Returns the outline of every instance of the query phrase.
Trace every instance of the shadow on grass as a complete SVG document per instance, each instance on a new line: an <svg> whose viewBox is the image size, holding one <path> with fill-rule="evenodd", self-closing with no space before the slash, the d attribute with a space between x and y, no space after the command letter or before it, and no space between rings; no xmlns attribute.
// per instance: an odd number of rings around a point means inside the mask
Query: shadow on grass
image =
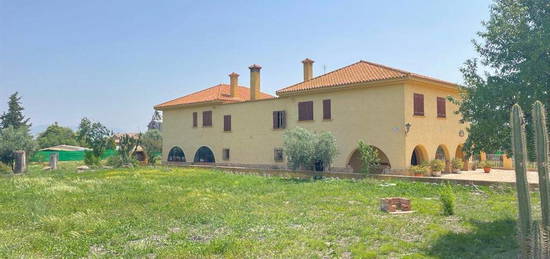
<svg viewBox="0 0 550 259"><path fill-rule="evenodd" d="M428 254L442 258L516 258L518 245L516 239L516 221L512 219L505 219L489 222L469 221L473 226L473 231L465 233L450 233L443 235L436 240L429 250Z"/></svg>

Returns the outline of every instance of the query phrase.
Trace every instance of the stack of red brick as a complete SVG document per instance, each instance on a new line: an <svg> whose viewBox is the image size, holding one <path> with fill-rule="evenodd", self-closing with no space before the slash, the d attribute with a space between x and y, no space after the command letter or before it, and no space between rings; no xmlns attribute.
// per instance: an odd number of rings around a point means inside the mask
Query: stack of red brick
<svg viewBox="0 0 550 259"><path fill-rule="evenodd" d="M397 197L393 197L389 198L382 198L381 200L381 204L380 206L382 211L390 212L405 211L411 211L411 203L409 199Z"/></svg>

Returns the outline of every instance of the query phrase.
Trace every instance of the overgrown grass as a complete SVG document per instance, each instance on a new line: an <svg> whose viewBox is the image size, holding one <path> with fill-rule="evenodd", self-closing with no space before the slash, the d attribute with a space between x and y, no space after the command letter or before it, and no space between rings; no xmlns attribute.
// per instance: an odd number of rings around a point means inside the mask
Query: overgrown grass
<svg viewBox="0 0 550 259"><path fill-rule="evenodd" d="M0 178L0 257L217 257L290 257L295 258L338 257L387 258L515 258L517 246L515 239L515 194L509 187L479 188L452 186L456 197L455 216L442 217L439 198L442 185L398 181L392 182L367 179L359 181L347 180L330 180L312 181L229 174L215 171L199 169L163 168L116 169L77 173L73 165L65 165L65 169L49 172L38 171L41 166L34 166L29 174ZM379 211L379 197L401 196L411 198L415 214L391 215Z"/></svg>

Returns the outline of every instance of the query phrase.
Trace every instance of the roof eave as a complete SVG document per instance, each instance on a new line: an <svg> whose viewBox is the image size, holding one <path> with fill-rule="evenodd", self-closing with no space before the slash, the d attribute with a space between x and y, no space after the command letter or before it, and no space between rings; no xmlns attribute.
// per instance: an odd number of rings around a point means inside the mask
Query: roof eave
<svg viewBox="0 0 550 259"><path fill-rule="evenodd" d="M404 81L403 77L398 78L394 78L381 80L367 81L345 84L329 86L315 88L305 89L293 91L277 92L280 97L300 95L331 91L337 90L348 89L354 89L364 87L371 87L391 85L400 83Z"/></svg>
<svg viewBox="0 0 550 259"><path fill-rule="evenodd" d="M460 85L440 80L427 78L422 77L415 75L411 75L406 78L408 79L417 82L423 83L448 89L459 91L461 87Z"/></svg>
<svg viewBox="0 0 550 259"><path fill-rule="evenodd" d="M164 105L158 105L154 106L154 109L157 110L161 111L175 109L179 108L183 108L207 105L217 104L221 104L229 102L231 102L231 101L211 100L212 101L195 102L191 103L179 104L172 105L168 105L162 106Z"/></svg>
<svg viewBox="0 0 550 259"><path fill-rule="evenodd" d="M390 85L394 84L405 83L408 81L414 81L428 84L444 88L458 91L461 87L459 85L444 81L426 78L421 77L413 75L409 75L409 76L394 78L379 80L369 81L365 81L354 83L320 87L316 88L304 89L293 91L277 91L276 94L281 97L290 96L309 94L336 90L347 89L353 89L363 87L369 87Z"/></svg>

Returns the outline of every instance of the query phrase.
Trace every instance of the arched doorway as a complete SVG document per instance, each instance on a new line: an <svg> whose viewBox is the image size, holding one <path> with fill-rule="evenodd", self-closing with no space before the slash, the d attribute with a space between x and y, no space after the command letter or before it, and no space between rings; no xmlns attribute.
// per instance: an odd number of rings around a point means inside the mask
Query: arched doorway
<svg viewBox="0 0 550 259"><path fill-rule="evenodd" d="M420 165L422 162L427 161L428 161L428 157L426 149L421 145L417 145L414 149L411 156L411 162L410 160L411 165Z"/></svg>
<svg viewBox="0 0 550 259"><path fill-rule="evenodd" d="M464 144L459 144L456 149L455 152L455 158L460 159L463 161L464 165L462 169L466 171L469 170L469 158L467 158L463 150L464 146Z"/></svg>
<svg viewBox="0 0 550 259"><path fill-rule="evenodd" d="M360 151L357 149L355 150L354 150L349 159L348 165L352 168L354 173L358 173L362 171L363 163L361 159L361 155ZM385 153L380 149L374 146L371 146L376 149L378 153L378 157L380 161L379 163L379 167L374 170L374 173L383 173L385 169L386 170L387 170L391 169L391 165L389 160Z"/></svg>
<svg viewBox="0 0 550 259"><path fill-rule="evenodd" d="M181 148L176 146L177 147L173 147L169 152L167 161L168 160L170 162L186 162L185 154Z"/></svg>
<svg viewBox="0 0 550 259"><path fill-rule="evenodd" d="M214 163L215 161L214 155L210 148L206 147L207 146L203 146L199 148L195 154L194 158L194 162L207 163Z"/></svg>
<svg viewBox="0 0 550 259"><path fill-rule="evenodd" d="M442 144L443 145L439 145L436 151L435 158L441 160L445 161L450 160L450 157L449 152L446 146Z"/></svg>
<svg viewBox="0 0 550 259"><path fill-rule="evenodd" d="M442 145L439 145L436 151L435 158L436 159L440 160L445 162L445 167L443 171L446 173L450 173L451 169L450 160L450 155L448 149L445 145L441 144Z"/></svg>
<svg viewBox="0 0 550 259"><path fill-rule="evenodd" d="M455 153L455 158L461 159L464 160L464 155L463 148L463 144L461 144L457 146Z"/></svg>

